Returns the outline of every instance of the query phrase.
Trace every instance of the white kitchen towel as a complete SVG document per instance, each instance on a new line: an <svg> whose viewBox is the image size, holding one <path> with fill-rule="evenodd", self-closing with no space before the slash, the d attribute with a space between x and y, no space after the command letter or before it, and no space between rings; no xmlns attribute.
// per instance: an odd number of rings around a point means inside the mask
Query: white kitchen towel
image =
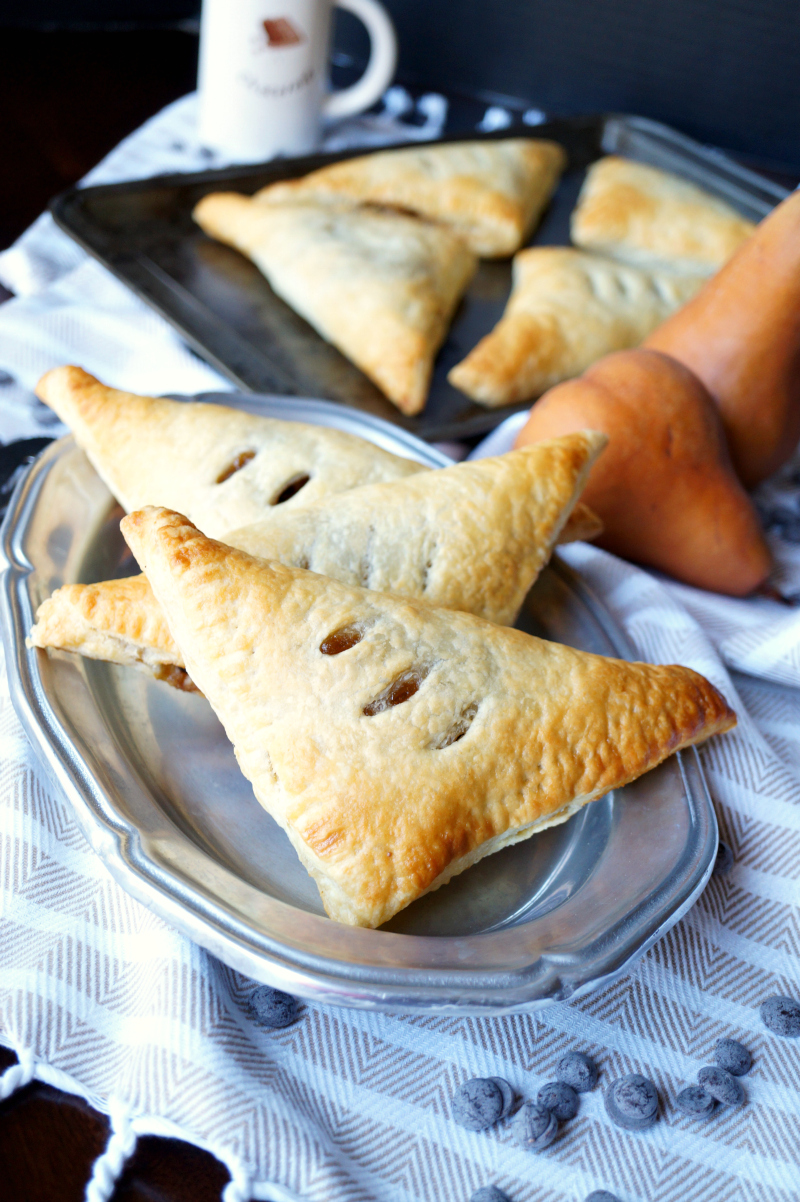
<svg viewBox="0 0 800 1202"><path fill-rule="evenodd" d="M797 1114L800 1110L800 1047L764 1030L757 1009L766 996L800 992L798 893L800 861L800 703L797 693L743 678L733 685L699 626L651 576L591 547L577 545L564 553L621 622L643 659L689 663L720 685L740 715L740 727L702 752L724 839L736 861L728 875L713 877L698 905L624 979L579 1001L503 1018L365 1014L309 1005L295 1026L276 1033L257 1028L247 1010L253 985L180 936L120 890L84 842L69 807L42 778L3 688L0 697L0 958L0 1028L5 1041L59 1072L103 1107L122 1108L140 1132L171 1130L214 1150L237 1173L236 1200L249 1196L327 1202L463 1202L482 1184L495 1183L515 1202L580 1202L593 1188L610 1188L625 1202L703 1202L707 1199L789 1202L798 1196ZM547 1152L536 1156L513 1145L507 1123L481 1134L464 1132L450 1117L451 1092L469 1076L503 1076L529 1100L552 1075L556 1060L568 1049L586 1050L600 1063L601 1082ZM730 1035L751 1048L756 1064L745 1080L748 1103L701 1124L679 1115L673 1099L711 1059L715 1040ZM600 1090L611 1078L635 1070L653 1079L662 1097L662 1117L654 1130L636 1135L616 1128L605 1114Z"/></svg>
<svg viewBox="0 0 800 1202"><path fill-rule="evenodd" d="M762 1027L757 1007L769 994L800 994L800 693L779 683L798 684L798 612L768 600L736 602L671 585L581 543L562 551L614 614L644 659L689 664L714 680L738 711L740 726L701 753L724 838L734 853L730 872L714 877L697 905L622 981L580 1000L503 1018L366 1014L312 1005L284 1032L258 1029L247 1010L253 984L183 938L120 890L82 839L70 809L43 778L12 709L3 672L0 691L0 1039L20 1052L20 1068L0 1080L1 1094L35 1075L82 1094L113 1115L115 1136L96 1175L94 1199L140 1133L178 1134L214 1151L232 1170L227 1202L256 1198L310 1202L465 1202L477 1187L494 1182L515 1202L581 1202L592 1189L609 1188L624 1202L796 1202L800 1177L800 1041L781 1040ZM43 368L76 357L117 384L164 392L217 386L213 373L182 347L169 328L85 259L44 290L0 306L0 366L23 393ZM601 1082L549 1149L538 1155L515 1147L506 1122L487 1132L465 1133L450 1117L451 1092L469 1076L503 1075L528 1100L551 1077L558 1057L570 1048L589 1052L600 1063ZM693 1122L675 1110L675 1094L709 1061L719 1036L739 1038L755 1055L744 1108L722 1110L708 1123ZM614 1077L634 1070L655 1080L662 1100L661 1121L648 1133L628 1133L611 1124L602 1105L601 1089ZM785 571L792 580L792 522L800 496L788 473L763 500ZM0 432L20 415L3 406L0 375ZM751 674L731 677L720 657Z"/></svg>

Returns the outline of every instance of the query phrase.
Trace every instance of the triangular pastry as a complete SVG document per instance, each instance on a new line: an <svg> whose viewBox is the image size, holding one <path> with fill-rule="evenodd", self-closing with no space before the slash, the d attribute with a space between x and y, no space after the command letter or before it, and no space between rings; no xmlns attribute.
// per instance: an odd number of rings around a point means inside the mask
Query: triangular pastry
<svg viewBox="0 0 800 1202"><path fill-rule="evenodd" d="M596 360L613 351L635 346L700 288L704 277L641 269L569 248L536 247L521 251L513 261L513 289L501 320L460 363L453 367L447 377L454 386L482 404L496 406L535 398L560 381L579 375Z"/></svg>
<svg viewBox="0 0 800 1202"><path fill-rule="evenodd" d="M723 201L684 179L646 164L608 155L590 167L571 220L571 235L575 245L635 264L646 265L662 264L678 270L710 274L724 264L755 229L754 225Z"/></svg>
<svg viewBox="0 0 800 1202"><path fill-rule="evenodd" d="M470 612L501 624L513 624L526 595L547 560L595 460L606 441L605 436L587 431L472 463L465 463L435 472L421 472L400 482L366 485L303 507L275 509L259 522L225 535L226 543L258 556L309 569L345 583L422 599L429 604ZM140 665L176 686L187 687L184 676L167 668L185 666L145 577L131 579L62 587L40 606L30 641L32 646L49 646L119 663Z"/></svg>
<svg viewBox="0 0 800 1202"><path fill-rule="evenodd" d="M496 140L468 141L400 148L347 159L315 171L299 179L272 184L255 195L255 200L272 203L301 198L324 202L340 199L399 207L445 224L465 240L473 252L482 257L503 257L513 254L522 244L543 211L567 162L564 150L552 141L528 138L508 138Z"/></svg>
<svg viewBox="0 0 800 1202"><path fill-rule="evenodd" d="M170 504L190 516L206 533L216 536L257 520L274 506L293 506L367 482L400 479L423 470L421 465L394 455L358 437L334 429L262 417L226 406L139 396L109 388L78 367L60 367L49 372L38 382L37 393L64 421L106 485L126 511L148 504Z"/></svg>
<svg viewBox="0 0 800 1202"><path fill-rule="evenodd" d="M163 509L147 509L124 518L122 531L159 599L193 680L207 697L233 743L239 763L260 801L287 833L318 886L328 914L340 922L376 928L412 901L488 854L566 819L580 807L635 778L676 750L734 726L735 716L715 688L691 669L622 662L545 642L474 617L341 584L313 573L257 559L202 536L183 516Z"/></svg>
<svg viewBox="0 0 800 1202"><path fill-rule="evenodd" d="M141 668L174 687L189 691L194 687L184 669L183 657L171 635L163 612L155 597L145 575L89 584L69 584L58 589L39 606L27 645L32 647L51 648L80 654L88 658Z"/></svg>
<svg viewBox="0 0 800 1202"><path fill-rule="evenodd" d="M435 358L460 298L474 272L477 260L463 242L446 228L389 210L299 201L264 205L242 195L220 193L207 195L194 209L194 218L209 236L235 247L250 258L264 274L275 292L368 376L404 414L417 414L425 405Z"/></svg>

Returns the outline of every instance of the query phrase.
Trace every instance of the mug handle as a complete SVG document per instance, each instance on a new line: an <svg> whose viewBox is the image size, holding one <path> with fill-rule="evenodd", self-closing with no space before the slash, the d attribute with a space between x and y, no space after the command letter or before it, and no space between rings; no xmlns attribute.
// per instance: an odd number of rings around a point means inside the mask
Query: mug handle
<svg viewBox="0 0 800 1202"><path fill-rule="evenodd" d="M352 13L364 23L370 38L371 48L370 58L363 76L353 86L332 92L327 98L323 106L323 115L330 118L341 118L359 113L370 107L384 92L393 78L397 61L397 38L391 19L382 4L375 0L334 0L337 6Z"/></svg>

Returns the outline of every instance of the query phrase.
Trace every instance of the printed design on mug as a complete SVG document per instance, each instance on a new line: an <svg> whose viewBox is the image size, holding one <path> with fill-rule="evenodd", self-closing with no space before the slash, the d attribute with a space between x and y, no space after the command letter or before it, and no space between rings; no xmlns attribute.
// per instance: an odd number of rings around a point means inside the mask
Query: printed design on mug
<svg viewBox="0 0 800 1202"><path fill-rule="evenodd" d="M262 20L262 26L267 39L268 48L280 48L298 45L306 41L305 35L286 17Z"/></svg>
<svg viewBox="0 0 800 1202"><path fill-rule="evenodd" d="M281 99L292 95L308 87L315 78L315 69L313 64L306 66L294 79L263 79L264 71L271 75L278 62L267 54L267 58L260 58L261 67L256 75L247 69L237 72L237 79L249 90L263 97ZM273 49L296 48L308 42L308 36L287 17L260 19L256 25L257 32L249 34L248 40L253 57L258 58ZM288 67L293 63L297 69L297 59L292 55L285 62Z"/></svg>

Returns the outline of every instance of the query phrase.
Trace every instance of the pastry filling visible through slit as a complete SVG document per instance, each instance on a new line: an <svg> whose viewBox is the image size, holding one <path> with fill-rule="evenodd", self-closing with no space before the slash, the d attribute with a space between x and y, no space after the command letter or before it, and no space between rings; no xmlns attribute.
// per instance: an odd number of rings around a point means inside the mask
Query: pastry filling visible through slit
<svg viewBox="0 0 800 1202"><path fill-rule="evenodd" d="M161 664L154 668L154 674L157 679L164 682L177 689L188 692L196 692L200 691L191 679L186 670L176 665Z"/></svg>
<svg viewBox="0 0 800 1202"><path fill-rule="evenodd" d="M357 627L343 627L327 636L320 645L320 651L326 655L337 655L349 649L359 643L363 637L363 631Z"/></svg>
<svg viewBox="0 0 800 1202"><path fill-rule="evenodd" d="M238 454L232 462L218 477L216 483L220 484L226 481L242 468L256 456L256 450L248 449Z"/></svg>
<svg viewBox="0 0 800 1202"><path fill-rule="evenodd" d="M287 483L271 503L274 505L282 504L289 500L299 492L310 480L310 476L306 474L296 476Z"/></svg>
<svg viewBox="0 0 800 1202"><path fill-rule="evenodd" d="M406 671L402 673L376 697L364 707L363 712L365 716L374 716L392 707L400 705L411 698L418 690L430 670L425 667L418 667Z"/></svg>

